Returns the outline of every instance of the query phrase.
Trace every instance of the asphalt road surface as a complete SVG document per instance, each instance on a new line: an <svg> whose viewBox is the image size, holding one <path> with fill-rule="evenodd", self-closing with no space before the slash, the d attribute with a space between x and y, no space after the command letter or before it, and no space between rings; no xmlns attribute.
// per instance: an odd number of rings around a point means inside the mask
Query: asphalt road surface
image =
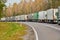
<svg viewBox="0 0 60 40"><path fill-rule="evenodd" d="M26 24L33 27L36 31L38 35L38 40L60 40L60 26L56 24L52 24L42 23L30 22L20 22ZM55 27L55 28L54 29L54 27Z"/></svg>

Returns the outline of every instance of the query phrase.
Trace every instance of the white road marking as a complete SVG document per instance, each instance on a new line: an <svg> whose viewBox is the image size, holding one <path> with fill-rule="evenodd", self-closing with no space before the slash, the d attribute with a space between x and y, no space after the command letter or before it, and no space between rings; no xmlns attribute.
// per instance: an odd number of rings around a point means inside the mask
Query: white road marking
<svg viewBox="0 0 60 40"><path fill-rule="evenodd" d="M30 28L31 26L34 31L36 38L36 40L40 40L38 38L38 34L34 27L33 27L30 25L29 24Z"/></svg>
<svg viewBox="0 0 60 40"><path fill-rule="evenodd" d="M34 27L26 23L22 22L19 23L23 23L31 27L33 30L35 34L36 38L36 40L40 40L38 38L38 34Z"/></svg>

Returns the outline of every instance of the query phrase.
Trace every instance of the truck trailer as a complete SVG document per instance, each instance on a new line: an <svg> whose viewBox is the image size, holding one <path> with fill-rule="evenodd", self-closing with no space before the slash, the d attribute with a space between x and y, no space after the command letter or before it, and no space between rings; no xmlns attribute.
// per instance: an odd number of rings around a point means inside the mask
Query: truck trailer
<svg viewBox="0 0 60 40"><path fill-rule="evenodd" d="M28 18L27 19L28 21L32 21L33 15L34 13L30 14L28 14Z"/></svg>
<svg viewBox="0 0 60 40"><path fill-rule="evenodd" d="M57 18L58 21L59 26L60 24L60 5L58 8L58 20Z"/></svg>
<svg viewBox="0 0 60 40"><path fill-rule="evenodd" d="M47 12L45 11L41 11L37 14L40 15L38 17L38 21L41 22L45 22L46 20L46 16Z"/></svg>
<svg viewBox="0 0 60 40"><path fill-rule="evenodd" d="M4 16L2 19L1 17L1 20L2 22L7 20L6 19Z"/></svg>
<svg viewBox="0 0 60 40"><path fill-rule="evenodd" d="M58 9L48 9L47 12L47 22L52 23L57 23L57 17L56 13L58 12Z"/></svg>
<svg viewBox="0 0 60 40"><path fill-rule="evenodd" d="M40 12L37 12L33 13L32 17L32 21L37 22L38 20L38 15L39 17L38 13Z"/></svg>

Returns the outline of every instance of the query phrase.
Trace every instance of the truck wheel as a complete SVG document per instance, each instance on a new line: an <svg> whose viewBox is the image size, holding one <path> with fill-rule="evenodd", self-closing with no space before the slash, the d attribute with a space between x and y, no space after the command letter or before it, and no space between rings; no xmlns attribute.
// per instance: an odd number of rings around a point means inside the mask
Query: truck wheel
<svg viewBox="0 0 60 40"><path fill-rule="evenodd" d="M58 25L60 25L59 22Z"/></svg>
<svg viewBox="0 0 60 40"><path fill-rule="evenodd" d="M60 25L60 22L58 22L58 25Z"/></svg>

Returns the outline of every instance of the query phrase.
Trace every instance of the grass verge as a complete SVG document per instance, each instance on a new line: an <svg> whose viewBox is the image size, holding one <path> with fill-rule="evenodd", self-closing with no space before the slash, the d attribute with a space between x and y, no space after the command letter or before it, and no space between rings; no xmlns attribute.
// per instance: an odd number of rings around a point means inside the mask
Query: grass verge
<svg viewBox="0 0 60 40"><path fill-rule="evenodd" d="M21 38L27 34L27 33L26 29L27 31L27 29L26 25L17 23L11 22L0 22L0 40L23 40L23 38Z"/></svg>

